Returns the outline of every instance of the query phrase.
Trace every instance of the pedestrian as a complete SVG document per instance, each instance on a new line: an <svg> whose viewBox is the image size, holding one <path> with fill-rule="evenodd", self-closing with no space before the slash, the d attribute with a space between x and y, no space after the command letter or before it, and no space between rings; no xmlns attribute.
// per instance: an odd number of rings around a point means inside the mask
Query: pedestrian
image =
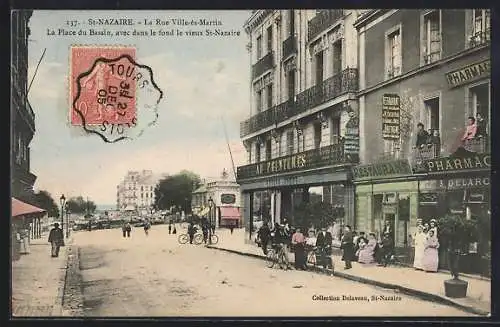
<svg viewBox="0 0 500 327"><path fill-rule="evenodd" d="M188 226L188 232L190 245L191 244L193 243L193 239L196 232L196 228L193 223L194 222L190 222Z"/></svg>
<svg viewBox="0 0 500 327"><path fill-rule="evenodd" d="M127 224L128 223L124 222L122 228L123 239L124 238L126 238L127 230Z"/></svg>
<svg viewBox="0 0 500 327"><path fill-rule="evenodd" d="M331 233L327 231L326 227L322 227L319 233L316 238L316 246L320 255L320 259L318 264L322 264L325 268L333 266L331 259L331 248L333 239Z"/></svg>
<svg viewBox="0 0 500 327"><path fill-rule="evenodd" d="M260 241L260 245L263 251L264 255L267 255L267 251L268 243L271 237L271 232L268 225L267 221L266 221L257 232L258 238Z"/></svg>
<svg viewBox="0 0 500 327"><path fill-rule="evenodd" d="M149 231L150 227L151 229L151 225L149 221L149 220L146 219L144 223L144 230L147 237L149 233Z"/></svg>
<svg viewBox="0 0 500 327"><path fill-rule="evenodd" d="M234 225L230 225L230 231L232 235L234 230Z"/></svg>
<svg viewBox="0 0 500 327"><path fill-rule="evenodd" d="M417 228L418 229L416 234L414 238L414 262L413 267L418 270L422 270L423 266L422 262L425 248L426 238L423 225L419 224Z"/></svg>
<svg viewBox="0 0 500 327"><path fill-rule="evenodd" d="M351 227L347 224L345 227L345 232L342 238L341 244L341 248L343 251L342 259L345 263L345 268L343 269L350 269L352 268L351 261L353 260L354 254L354 250L353 235L351 231Z"/></svg>
<svg viewBox="0 0 500 327"><path fill-rule="evenodd" d="M389 263L390 262L392 257L393 257L394 244L391 235L387 232L385 232L383 237L381 246L383 255L382 258L382 263L385 268Z"/></svg>
<svg viewBox="0 0 500 327"><path fill-rule="evenodd" d="M127 222L126 226L126 230L127 238L129 238L131 233L132 226L131 226L130 222Z"/></svg>
<svg viewBox="0 0 500 327"><path fill-rule="evenodd" d="M60 248L62 246L64 246L64 237L62 229L59 228L59 224L58 223L54 223L54 228L50 231L48 241L52 246L51 256L54 257L58 257Z"/></svg>
<svg viewBox="0 0 500 327"><path fill-rule="evenodd" d="M176 234L177 232L177 231L175 226L174 224L173 232L171 233Z"/></svg>
<svg viewBox="0 0 500 327"><path fill-rule="evenodd" d="M296 231L295 232L292 236L292 238L291 242L294 246L295 258L295 268L298 270L306 270L307 268L306 264L305 245L305 238L301 231L300 227L297 227Z"/></svg>
<svg viewBox="0 0 500 327"><path fill-rule="evenodd" d="M171 234L172 227L170 223L168 226L168 233Z"/></svg>
<svg viewBox="0 0 500 327"><path fill-rule="evenodd" d="M359 247L358 262L364 264L371 264L375 262L375 251L377 244L376 236L375 233L369 233L368 240L364 238L361 238L360 244L364 242L364 246L360 245Z"/></svg>
<svg viewBox="0 0 500 327"><path fill-rule="evenodd" d="M426 240L425 245L424 253L422 261L422 266L424 271L429 272L438 272L438 264L439 260L438 255L439 242L435 234L434 235L434 230L431 229Z"/></svg>

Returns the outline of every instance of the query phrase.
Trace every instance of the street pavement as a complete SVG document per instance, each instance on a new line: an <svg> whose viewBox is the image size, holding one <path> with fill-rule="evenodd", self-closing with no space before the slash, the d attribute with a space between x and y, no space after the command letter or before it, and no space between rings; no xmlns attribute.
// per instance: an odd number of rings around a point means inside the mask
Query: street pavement
<svg viewBox="0 0 500 327"><path fill-rule="evenodd" d="M269 269L262 260L207 248L200 245L178 244L177 236L186 230L178 226L178 235L168 235L167 225L152 226L148 237L141 228L134 228L130 239L124 239L119 229L74 233L74 247L78 247L78 256L82 285L83 309L80 314L87 317L106 316L300 316L469 316L471 315L451 307L421 300L389 290L375 287L335 277L304 271ZM228 242L227 238L240 237L236 234L222 233L220 243Z"/></svg>
<svg viewBox="0 0 500 327"><path fill-rule="evenodd" d="M460 278L468 282L467 297L452 299L445 296L443 282L451 278L449 272L445 272L429 273L406 267L398 266L379 267L375 265L365 265L357 263L353 263L353 268L348 270L343 270L344 263L341 260L341 255L333 255L333 261L335 265L335 270L337 275L346 278L380 286L382 284L391 285L406 289L411 292L418 293L424 297L437 299L443 302L450 302L458 307L466 308L469 311L485 315L491 312L491 280L477 276L465 276L461 275ZM262 249L256 246L254 242L249 240L247 235L243 229L235 230L232 236L228 230L221 230L219 233L223 241L219 242L215 247L246 254L262 256ZM289 258L293 263L294 257L293 253L289 253Z"/></svg>
<svg viewBox="0 0 500 327"><path fill-rule="evenodd" d="M61 247L58 258L51 258L51 246L47 241L49 235L43 235L42 238L31 241L30 250L30 254L22 255L20 259L12 262L12 273L11 277L12 293L11 304L12 302L12 315L14 318L19 317L32 317L36 316L43 317L61 315L62 295L67 257L66 252L68 247Z"/></svg>

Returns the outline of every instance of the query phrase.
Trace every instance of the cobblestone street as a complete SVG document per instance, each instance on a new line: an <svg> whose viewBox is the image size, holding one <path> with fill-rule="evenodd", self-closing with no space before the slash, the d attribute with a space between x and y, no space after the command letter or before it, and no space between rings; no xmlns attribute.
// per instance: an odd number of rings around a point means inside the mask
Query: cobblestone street
<svg viewBox="0 0 500 327"><path fill-rule="evenodd" d="M79 247L79 264L83 285L83 316L295 316L442 316L461 316L470 315L453 308L419 300L390 291L334 277L308 272L279 270L266 268L263 261L194 245L180 245L177 241L177 235L169 235L165 225L153 227L148 237L141 228L134 228L131 239L124 239L119 229L74 233L74 248ZM319 296L340 298L340 300L317 300ZM347 301L343 296L367 298ZM372 300L372 296L379 296L379 300ZM380 296L385 296L387 300L382 300ZM179 233L185 231L179 227Z"/></svg>

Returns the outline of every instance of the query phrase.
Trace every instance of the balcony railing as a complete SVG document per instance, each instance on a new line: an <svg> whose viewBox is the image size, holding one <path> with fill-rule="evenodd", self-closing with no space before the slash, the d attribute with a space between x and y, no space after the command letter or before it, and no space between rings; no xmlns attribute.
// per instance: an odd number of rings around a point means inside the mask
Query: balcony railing
<svg viewBox="0 0 500 327"><path fill-rule="evenodd" d="M282 47L283 55L283 59L285 59L291 55L297 52L297 40L295 36L293 35L292 35L283 41Z"/></svg>
<svg viewBox="0 0 500 327"><path fill-rule="evenodd" d="M469 41L469 45L471 48L480 46L491 42L491 38L490 31L486 31L484 32L480 32L476 33L470 37Z"/></svg>
<svg viewBox="0 0 500 327"><path fill-rule="evenodd" d="M271 50L255 64L252 67L252 78L254 79L259 76L263 74L266 70L272 69L274 65L274 54Z"/></svg>
<svg viewBox="0 0 500 327"><path fill-rule="evenodd" d="M346 93L358 91L358 70L354 68L348 68L340 73L329 78L318 85L316 85L298 94L295 101L291 100L286 101L265 111L259 113L240 123L240 136L242 137L262 129L284 121L289 118L306 111L312 108Z"/></svg>
<svg viewBox="0 0 500 327"><path fill-rule="evenodd" d="M313 18L308 22L308 41L314 38L330 26L334 24L339 19L344 16L344 9L337 9L335 10L322 10Z"/></svg>
<svg viewBox="0 0 500 327"><path fill-rule="evenodd" d="M338 164L355 164L359 161L357 156L351 155L345 153L343 144L339 143L319 148L276 158L269 160L238 167L237 170L237 180L243 179L295 171L299 171L325 167Z"/></svg>

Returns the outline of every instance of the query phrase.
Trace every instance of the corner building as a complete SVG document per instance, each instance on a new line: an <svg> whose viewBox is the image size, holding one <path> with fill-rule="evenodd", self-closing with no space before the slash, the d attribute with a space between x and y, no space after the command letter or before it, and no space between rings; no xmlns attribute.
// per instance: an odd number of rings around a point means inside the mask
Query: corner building
<svg viewBox="0 0 500 327"><path fill-rule="evenodd" d="M322 187L322 200L343 208L342 222L353 224L355 215L354 190L351 175L351 166L358 163L359 139L358 125L359 121L357 94L358 84L357 32L353 25L363 10L255 10L244 26L249 38L248 49L250 56L251 77L249 82L251 97L249 118L240 124L241 137L247 153L248 164L237 168L237 181L241 188L244 224L251 237L254 220L267 220L271 223L280 222L285 217L293 224L295 206L304 201L309 201L309 188Z"/></svg>
<svg viewBox="0 0 500 327"><path fill-rule="evenodd" d="M356 230L380 232L385 221L390 221L395 233L396 247L411 248L411 237L416 231L416 218L421 218L425 221L442 216L448 212L462 213L471 219L490 219L490 186L491 160L489 147L490 133L490 13L488 9L407 10L369 10L354 23L359 35L359 94L360 134L360 165L353 170L353 178L356 185ZM468 141L460 148L468 116L482 115L487 127L486 136L479 140ZM422 123L425 129L439 132L440 140L435 145L416 148L417 123ZM487 249L487 237L481 241L470 260L479 260ZM478 266L469 262L466 266Z"/></svg>

